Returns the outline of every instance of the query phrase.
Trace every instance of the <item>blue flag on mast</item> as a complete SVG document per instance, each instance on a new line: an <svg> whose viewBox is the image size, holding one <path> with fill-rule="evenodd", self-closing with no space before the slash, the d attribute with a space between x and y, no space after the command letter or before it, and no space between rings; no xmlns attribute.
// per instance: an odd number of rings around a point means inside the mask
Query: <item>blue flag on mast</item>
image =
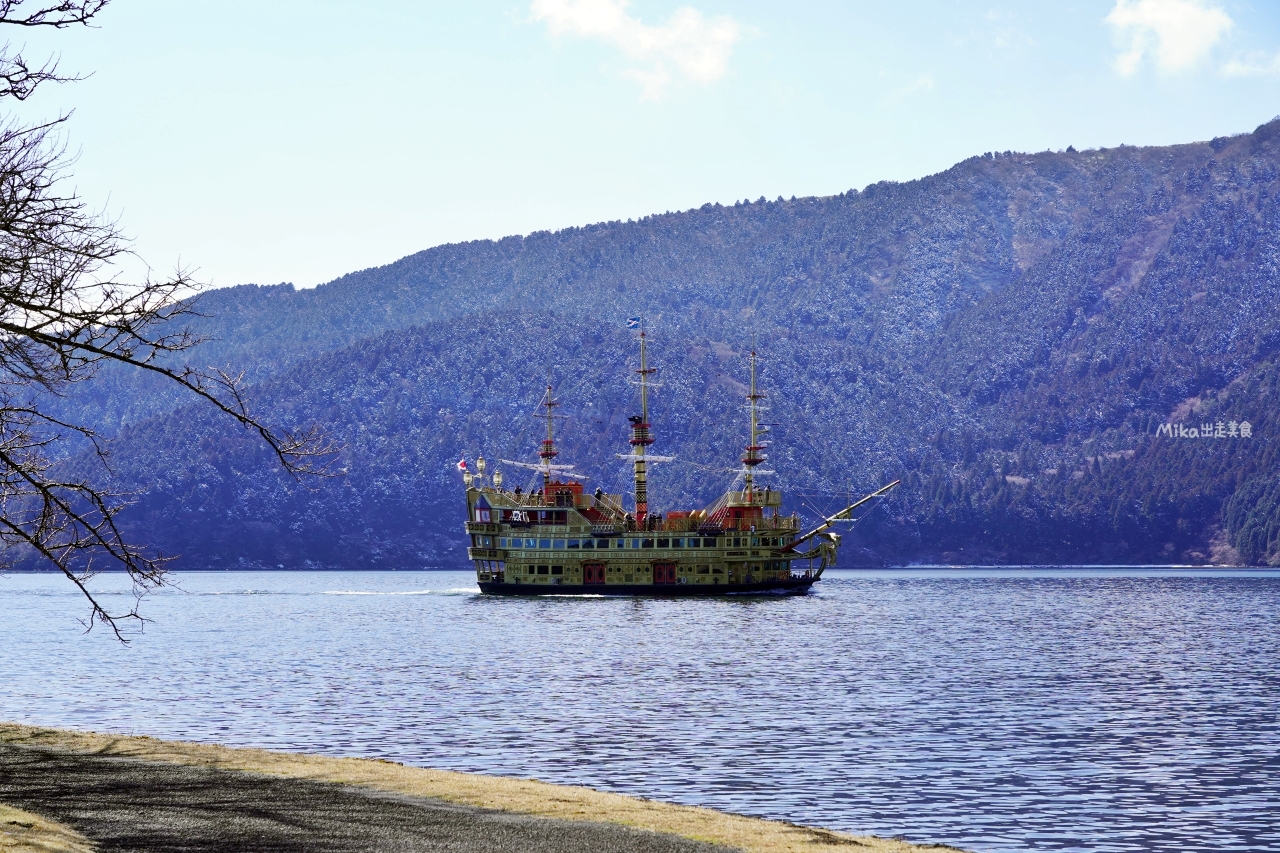
<svg viewBox="0 0 1280 853"><path fill-rule="evenodd" d="M631 329L639 328L641 324L641 317L633 317L628 319L626 324L626 328Z"/></svg>

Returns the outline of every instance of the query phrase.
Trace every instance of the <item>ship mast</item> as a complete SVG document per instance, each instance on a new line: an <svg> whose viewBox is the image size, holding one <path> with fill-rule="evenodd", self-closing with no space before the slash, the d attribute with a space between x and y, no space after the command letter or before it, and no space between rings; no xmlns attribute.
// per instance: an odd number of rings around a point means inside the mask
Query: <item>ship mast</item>
<svg viewBox="0 0 1280 853"><path fill-rule="evenodd" d="M552 472L552 460L559 454L554 442L553 427L555 416L552 410L560 404L553 399L552 386L548 384L542 405L545 409L545 414L538 416L546 419L547 437L542 442L538 454L543 464L543 475L544 487L543 491L544 501L548 493Z"/></svg>
<svg viewBox="0 0 1280 853"><path fill-rule="evenodd" d="M750 429L749 442L742 460L745 467L745 485L744 490L748 503L753 502L753 469L766 460L763 454L764 446L760 444L760 431L758 419L759 413L758 402L766 396L757 390L756 365L756 353L753 347L750 356L750 392L748 396L750 415Z"/></svg>
<svg viewBox="0 0 1280 853"><path fill-rule="evenodd" d="M646 335L643 329L640 333L640 368L636 371L640 376L641 415L630 417L632 433L629 442L633 449L636 516L636 523L642 525L648 514L647 481L645 449L654 442L650 429L648 406L648 376L656 371L647 367Z"/></svg>

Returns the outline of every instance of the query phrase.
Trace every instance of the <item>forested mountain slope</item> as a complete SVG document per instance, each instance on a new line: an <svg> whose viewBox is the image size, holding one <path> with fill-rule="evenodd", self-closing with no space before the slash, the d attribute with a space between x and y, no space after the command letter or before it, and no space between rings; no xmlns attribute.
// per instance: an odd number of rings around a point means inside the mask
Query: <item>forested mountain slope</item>
<svg viewBox="0 0 1280 853"><path fill-rule="evenodd" d="M1280 121L1249 134L1178 147L978 156L918 182L878 184L832 197L741 203L505 239L440 247L303 292L288 286L229 288L202 296L203 330L215 338L191 355L193 362L244 366L255 381L254 403L287 423L319 423L344 446L337 477L301 486L281 479L250 440L204 410L139 377L119 373L59 405L114 435L114 485L141 494L126 518L135 535L184 556L184 565L454 565L460 558L458 456L528 458L538 427L529 416L548 380L565 403L564 456L607 488L624 488L625 417L636 407L626 374L635 349L624 318L644 315L664 384L653 406L660 451L680 458L654 475L658 505L708 500L723 489L744 438L742 354L757 340L775 423L771 461L783 486L810 496L796 507L811 514L843 495L900 475L906 482L892 502L859 530L848 554L858 561L1280 562L1280 517L1274 419L1280 327ZM1201 427L1222 422L1222 437L1191 439L1161 434L1161 424ZM90 471L91 459L66 463Z"/></svg>

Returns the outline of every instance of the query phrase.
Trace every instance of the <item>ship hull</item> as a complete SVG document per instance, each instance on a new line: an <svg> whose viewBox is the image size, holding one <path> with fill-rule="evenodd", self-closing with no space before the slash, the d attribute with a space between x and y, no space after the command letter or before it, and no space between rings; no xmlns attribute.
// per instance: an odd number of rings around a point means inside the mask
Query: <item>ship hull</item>
<svg viewBox="0 0 1280 853"><path fill-rule="evenodd" d="M508 582L480 581L478 585L483 593L493 595L520 596L603 596L679 598L688 597L711 597L735 594L778 594L797 595L807 593L817 578L792 578L794 579L730 584L529 584Z"/></svg>

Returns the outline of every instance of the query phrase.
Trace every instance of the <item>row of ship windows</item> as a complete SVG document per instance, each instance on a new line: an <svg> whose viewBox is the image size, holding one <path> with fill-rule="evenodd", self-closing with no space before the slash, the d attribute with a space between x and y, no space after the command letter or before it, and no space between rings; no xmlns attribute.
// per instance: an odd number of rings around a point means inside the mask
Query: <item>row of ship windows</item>
<svg viewBox="0 0 1280 853"><path fill-rule="evenodd" d="M516 574L563 575L565 567L558 565L543 565L535 566L531 565L524 567L517 566L512 570ZM505 568L505 561L480 561L482 571L503 572ZM724 574L724 570L721 566L697 565L696 574ZM766 571L784 571L789 569L789 564L785 562L770 562L762 565ZM607 572L611 574L624 571L621 567L608 567ZM570 566L571 572L578 573L578 569ZM629 571L646 571L643 569L632 569ZM694 567L689 567L690 571L695 571ZM762 567L756 566L757 571Z"/></svg>
<svg viewBox="0 0 1280 853"><path fill-rule="evenodd" d="M560 575L565 574L565 567L557 565L540 565L536 566L530 565L522 569L518 567L512 570L515 574ZM701 565L696 567L696 574L715 574L720 575L724 574L724 569L719 566ZM610 567L606 569L608 574L621 573L625 570L621 567ZM648 571L644 569L626 568L627 573ZM775 567L782 568L784 564L780 563L776 564L771 563L767 565L771 570ZM695 574L695 567L689 566L688 571ZM571 567L572 574L578 572Z"/></svg>
<svg viewBox="0 0 1280 853"><path fill-rule="evenodd" d="M499 547L515 549L630 549L653 548L665 549L678 548L745 547L774 547L783 545L785 541L778 537L666 538L648 538L561 539L512 538L499 538Z"/></svg>

